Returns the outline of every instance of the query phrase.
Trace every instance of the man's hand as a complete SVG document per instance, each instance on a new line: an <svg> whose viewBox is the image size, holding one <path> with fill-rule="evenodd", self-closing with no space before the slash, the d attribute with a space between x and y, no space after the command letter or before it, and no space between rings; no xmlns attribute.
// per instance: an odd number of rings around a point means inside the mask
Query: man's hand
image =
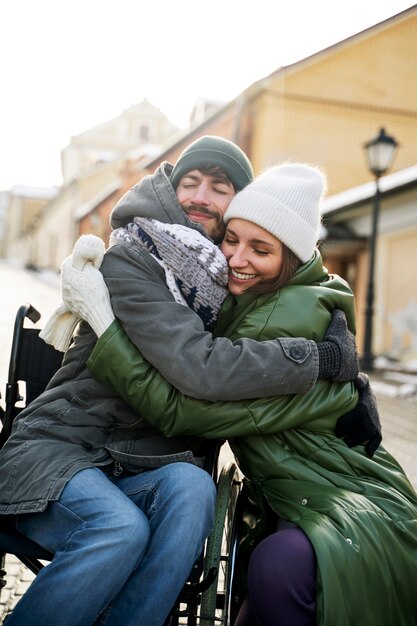
<svg viewBox="0 0 417 626"><path fill-rule="evenodd" d="M333 312L331 322L325 334L323 342L317 344L319 356L319 371L318 378L322 378L329 379L335 382L345 382L354 380L357 377L359 369L359 363L356 342L354 335L348 330L346 317L343 311L337 309Z"/></svg>
<svg viewBox="0 0 417 626"><path fill-rule="evenodd" d="M335 432L337 436L343 438L345 442L350 448L360 444L365 444L365 448L369 457L372 457L382 440L382 432L376 398L374 393L371 388L368 376L361 372L355 380L355 384L359 393L359 401L355 408L347 413L341 416L337 422Z"/></svg>

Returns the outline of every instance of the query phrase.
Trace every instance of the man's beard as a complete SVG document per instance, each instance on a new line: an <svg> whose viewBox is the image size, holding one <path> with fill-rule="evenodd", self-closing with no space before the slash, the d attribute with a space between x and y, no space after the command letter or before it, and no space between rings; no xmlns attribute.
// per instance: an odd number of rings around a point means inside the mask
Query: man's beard
<svg viewBox="0 0 417 626"><path fill-rule="evenodd" d="M221 216L216 212L211 211L204 207L193 205L192 207L183 205L181 207L188 217L189 211L197 211L202 214L206 215L214 219L214 222L209 225L206 225L210 228L205 228L200 224L204 230L213 240L217 244L221 242L224 236L225 230L225 225ZM198 223L189 218L194 224Z"/></svg>

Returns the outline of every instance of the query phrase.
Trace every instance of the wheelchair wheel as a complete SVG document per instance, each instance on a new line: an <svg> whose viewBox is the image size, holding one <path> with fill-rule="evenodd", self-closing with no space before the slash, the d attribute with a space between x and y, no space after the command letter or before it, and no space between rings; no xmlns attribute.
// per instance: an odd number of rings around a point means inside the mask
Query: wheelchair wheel
<svg viewBox="0 0 417 626"><path fill-rule="evenodd" d="M241 483L236 465L230 462L222 470L219 477L217 488L217 498L214 527L208 539L204 563L204 576L208 576L212 570L216 572L215 580L207 590L202 593L200 612L200 626L211 626L216 625L231 626L231 604L232 600L231 593L237 546L236 519L235 511L241 487Z"/></svg>

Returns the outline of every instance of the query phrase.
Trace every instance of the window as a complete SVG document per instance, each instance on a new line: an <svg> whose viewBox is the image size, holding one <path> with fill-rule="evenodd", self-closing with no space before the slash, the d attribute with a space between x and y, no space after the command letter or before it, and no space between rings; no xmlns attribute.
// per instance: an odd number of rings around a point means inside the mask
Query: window
<svg viewBox="0 0 417 626"><path fill-rule="evenodd" d="M149 139L149 126L145 124L141 124L139 128L139 139L142 141L148 141Z"/></svg>

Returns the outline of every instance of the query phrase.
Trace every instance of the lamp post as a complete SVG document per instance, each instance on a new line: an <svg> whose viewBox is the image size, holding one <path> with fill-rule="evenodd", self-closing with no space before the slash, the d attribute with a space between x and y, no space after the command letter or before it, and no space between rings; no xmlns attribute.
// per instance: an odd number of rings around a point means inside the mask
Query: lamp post
<svg viewBox="0 0 417 626"><path fill-rule="evenodd" d="M380 203L380 196L379 179L392 165L398 146L396 140L385 133L385 129L381 128L379 134L364 145L366 153L369 169L375 176L376 189L373 202L372 219L372 228L369 246L369 262L368 283L365 316L365 322L364 345L362 361L362 368L366 371L371 371L373 367L372 342L372 336L374 293L374 279L375 255L377 234Z"/></svg>

